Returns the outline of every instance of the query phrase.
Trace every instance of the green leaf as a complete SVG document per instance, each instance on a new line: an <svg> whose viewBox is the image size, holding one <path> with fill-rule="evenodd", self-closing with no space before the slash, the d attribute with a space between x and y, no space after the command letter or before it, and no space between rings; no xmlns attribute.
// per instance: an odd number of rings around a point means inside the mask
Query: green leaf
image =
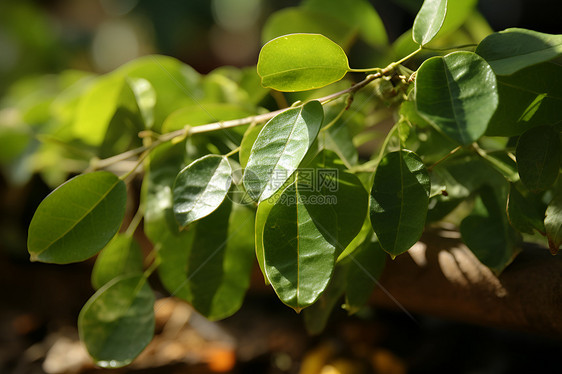
<svg viewBox="0 0 562 374"><path fill-rule="evenodd" d="M479 260L497 274L501 273L507 265L511 263L520 250L519 245L519 238L509 223L505 212L506 202L506 196L503 192L486 185L480 191L480 195L476 202L475 207L472 213L461 222L460 229L462 239Z"/></svg>
<svg viewBox="0 0 562 374"><path fill-rule="evenodd" d="M428 173L419 157L412 152L403 150L387 154L381 161L375 173L373 186L371 192L371 204L370 211L371 223L383 249L391 255L396 256L408 250L421 236L425 224L428 207L430 188L430 181Z"/></svg>
<svg viewBox="0 0 562 374"><path fill-rule="evenodd" d="M358 312L368 301L375 287L377 281L381 275L386 263L386 255L375 235L371 235L350 256L350 270L347 277L345 293L346 297L344 308L351 314Z"/></svg>
<svg viewBox="0 0 562 374"><path fill-rule="evenodd" d="M461 144L469 144L475 141L483 135L498 105L498 98L495 75L487 63L479 56L470 52L455 52L443 57L435 57L425 61L418 70L416 80L416 103L418 112L447 135Z"/></svg>
<svg viewBox="0 0 562 374"><path fill-rule="evenodd" d="M448 1L446 15L445 19L438 33L433 39L434 40L450 35L459 29L463 24L467 27L468 22L475 19L477 15L474 11L479 0L455 0L453 1Z"/></svg>
<svg viewBox="0 0 562 374"><path fill-rule="evenodd" d="M302 309L314 303L325 289L330 281L335 264L336 249L332 241L323 236L327 232L317 227L304 202L297 184L293 183L282 192L278 200L272 208L267 219L263 234L263 242L266 274L280 300L298 312ZM333 228L332 224L328 229Z"/></svg>
<svg viewBox="0 0 562 374"><path fill-rule="evenodd" d="M546 233L548 240L549 246L551 253L556 254L559 250L562 243L562 193L559 189L552 200L549 204L546 210L546 216L544 222Z"/></svg>
<svg viewBox="0 0 562 374"><path fill-rule="evenodd" d="M258 59L257 70L262 80L262 85L281 91L293 92L309 90L322 87L341 80L349 69L347 56L340 46L324 36L319 34L290 34L273 39L262 47Z"/></svg>
<svg viewBox="0 0 562 374"><path fill-rule="evenodd" d="M338 0L306 0L301 5L304 9L308 9L330 17L335 21L339 21L345 23L350 29L359 33L360 37L373 46L380 46L384 45L388 42L385 28L383 23L379 16L373 7L368 1L362 0L348 0L344 1Z"/></svg>
<svg viewBox="0 0 562 374"><path fill-rule="evenodd" d="M477 47L476 53L483 57L490 65L497 75L510 75L526 67L548 61L562 55L562 35L554 35L518 28L510 28L503 31L492 34L485 38Z"/></svg>
<svg viewBox="0 0 562 374"><path fill-rule="evenodd" d="M144 127L150 129L154 124L154 109L156 102L156 94L150 82L142 78L128 78L127 81L133 92L144 123Z"/></svg>
<svg viewBox="0 0 562 374"><path fill-rule="evenodd" d="M562 129L562 120L559 110L562 105L562 66L554 63L544 63L526 68L508 76L500 76L496 79L498 83L499 103L497 110L489 124L486 135L491 136L513 136L520 135L532 127L546 125L557 126L558 130Z"/></svg>
<svg viewBox="0 0 562 374"><path fill-rule="evenodd" d="M97 258L94 267L92 271L91 282L94 288L98 289L116 277L123 275L129 275L142 273L143 267L143 256L139 245L132 236L118 234L113 239L100 253Z"/></svg>
<svg viewBox="0 0 562 374"><path fill-rule="evenodd" d="M539 126L531 129L521 135L518 141L516 149L516 154L517 166L520 178L524 185L529 189L534 191L546 189L553 185L558 176L562 155L560 138L558 133L548 126Z"/></svg>
<svg viewBox="0 0 562 374"><path fill-rule="evenodd" d="M243 182L246 189L251 198L257 201L261 201L268 198L278 190L293 173L303 159L308 149L315 140L323 120L323 112L322 107L318 101L312 101L301 107L290 109L276 116L267 123L258 136L252 148L249 160L244 173Z"/></svg>
<svg viewBox="0 0 562 374"><path fill-rule="evenodd" d="M350 168L358 163L358 154L357 147L355 146L346 120L341 118L334 124L325 131L324 142L324 148L335 152L344 163L347 168ZM325 123L330 123L335 116L334 109L328 109L326 113Z"/></svg>
<svg viewBox="0 0 562 374"><path fill-rule="evenodd" d="M187 286L191 292L190 302L196 310L212 321L225 318L233 314L241 307L246 291L249 286L251 270L253 262L254 234L254 212L247 207L231 203L228 199L223 204L212 214L196 223L194 240L186 263L179 263L185 269L187 263Z"/></svg>
<svg viewBox="0 0 562 374"><path fill-rule="evenodd" d="M110 172L99 171L74 177L60 186L44 199L37 209L29 226L28 239L28 249L32 261L38 261L61 264L82 261L94 255L104 247L118 231L124 216L127 196L126 187L123 181Z"/></svg>
<svg viewBox="0 0 562 374"><path fill-rule="evenodd" d="M107 368L115 368L125 366L138 356L141 352L152 339L154 332L155 321L154 316L154 295L144 277L136 275L116 278L97 291L87 302L82 309L78 318L78 326L80 338L95 361L97 365Z"/></svg>
<svg viewBox="0 0 562 374"><path fill-rule="evenodd" d="M329 15L323 14L301 7L292 7L279 10L274 13L269 17L262 30L261 40L263 44L281 36L290 34L301 33L320 34L325 36L339 45L347 51L356 35L356 29L348 26L343 19L339 17L335 19Z"/></svg>
<svg viewBox="0 0 562 374"><path fill-rule="evenodd" d="M314 304L304 310L303 315L305 326L308 333L312 335L320 334L326 326L329 318L334 308L343 295L347 284L346 279L349 272L350 263L338 263L335 268L333 278L324 292Z"/></svg>
<svg viewBox="0 0 562 374"><path fill-rule="evenodd" d="M524 196L518 189L515 184L511 184L508 200L507 211L509 222L516 230L522 233L533 234L535 229L536 230L541 233L545 233L544 220L544 208L541 208L537 201L539 199L532 199L532 196Z"/></svg>
<svg viewBox="0 0 562 374"><path fill-rule="evenodd" d="M430 42L437 34L442 26L447 12L447 0L425 0L414 21L412 32L413 40L420 45L423 46Z"/></svg>
<svg viewBox="0 0 562 374"><path fill-rule="evenodd" d="M264 278L264 281L266 285L270 284L265 268L264 246L263 239L263 234L267 219L271 210L275 204L275 200L273 196L271 198L263 200L258 206L256 214L255 229L255 248L256 258L260 269Z"/></svg>
<svg viewBox="0 0 562 374"><path fill-rule="evenodd" d="M180 227L184 227L195 221L207 216L220 206L227 194L230 188L232 180L231 176L232 170L227 158L223 156L213 155L206 155L190 164L181 171L176 178L173 188L173 208L176 219Z"/></svg>
<svg viewBox="0 0 562 374"><path fill-rule="evenodd" d="M252 147L256 140L264 125L262 124L251 124L250 126L244 134L243 138L240 145L239 158L241 168L245 168L248 162L251 152Z"/></svg>

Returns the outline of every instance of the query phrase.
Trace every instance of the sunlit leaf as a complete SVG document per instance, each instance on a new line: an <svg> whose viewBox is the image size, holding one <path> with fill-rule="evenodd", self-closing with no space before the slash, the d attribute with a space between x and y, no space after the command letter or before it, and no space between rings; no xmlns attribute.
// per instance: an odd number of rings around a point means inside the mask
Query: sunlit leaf
<svg viewBox="0 0 562 374"><path fill-rule="evenodd" d="M232 170L227 158L223 156L213 155L207 155L195 161L183 169L178 175L174 183L173 190L173 208L176 219L181 227L185 227L191 223L212 213L222 202L225 198L230 188L232 180L231 176Z"/></svg>
<svg viewBox="0 0 562 374"><path fill-rule="evenodd" d="M239 157L239 161L242 168L245 168L249 159L251 152L252 147L256 140L263 127L263 123L262 125L251 125L248 129L244 134L243 138L240 145Z"/></svg>
<svg viewBox="0 0 562 374"><path fill-rule="evenodd" d="M476 53L483 57L490 65L497 75L510 75L526 67L548 61L562 55L562 35L554 35L518 28L510 28L490 35L483 40L476 49Z"/></svg>
<svg viewBox="0 0 562 374"><path fill-rule="evenodd" d="M562 151L559 133L555 131L549 126L540 126L531 129L520 136L516 148L516 154L517 166L520 178L524 185L531 190L544 190L550 187L554 183L558 176L561 163Z"/></svg>
<svg viewBox="0 0 562 374"><path fill-rule="evenodd" d="M420 45L423 46L430 42L437 34L444 22L447 11L447 0L425 0L414 21L414 25L412 31L413 40Z"/></svg>
<svg viewBox="0 0 562 374"><path fill-rule="evenodd" d="M144 124L145 128L151 128L154 123L154 109L156 102L156 94L153 87L146 79L140 78L128 78L127 81L133 92L140 112L143 119Z"/></svg>
<svg viewBox="0 0 562 374"><path fill-rule="evenodd" d="M132 236L118 234L100 253L97 258L94 267L92 271L91 282L94 288L98 289L116 277L123 275L129 275L142 273L143 267L143 258L139 244L134 240Z"/></svg>
<svg viewBox="0 0 562 374"><path fill-rule="evenodd" d="M252 199L261 201L269 197L278 190L293 173L303 159L308 149L314 141L317 135L323 119L323 112L322 107L318 101L312 101L301 107L288 110L276 116L266 124L258 136L254 144L244 173L243 182L248 193Z"/></svg>
<svg viewBox="0 0 562 374"><path fill-rule="evenodd" d="M154 295L145 278L139 275L116 278L97 291L84 306L78 318L78 327L81 340L85 345L89 353L100 367L113 368L128 365L146 346L153 338L155 321L154 316Z"/></svg>
<svg viewBox="0 0 562 374"><path fill-rule="evenodd" d="M342 79L349 69L347 56L340 46L324 36L319 34L289 34L272 40L261 48L257 66L258 73L262 79L262 85L281 91L303 91L322 87Z"/></svg>
<svg viewBox="0 0 562 374"><path fill-rule="evenodd" d="M171 113L166 119L162 126L163 132L169 132L182 129L188 126L197 126L205 124L248 117L255 114L255 113L238 105L222 103L208 103L206 104L195 104L183 107Z"/></svg>
<svg viewBox="0 0 562 374"><path fill-rule="evenodd" d="M461 144L469 144L475 141L483 135L498 105L498 98L495 75L485 60L472 52L455 52L443 57L435 57L425 61L419 69L416 78L416 103L418 112L426 119L434 124L447 135Z"/></svg>
<svg viewBox="0 0 562 374"><path fill-rule="evenodd" d="M102 249L112 238L117 232L123 220L127 196L125 184L118 177L111 173L102 171L77 176L60 186L43 200L37 209L29 226L28 239L28 250L31 256L31 260L61 264L82 261L92 256Z"/></svg>
<svg viewBox="0 0 562 374"><path fill-rule="evenodd" d="M411 151L398 151L387 154L381 161L377 168L371 193L371 204L370 211L371 223L383 249L391 255L396 256L408 250L421 236L425 223L428 207L430 188L430 181L428 173L419 157Z"/></svg>

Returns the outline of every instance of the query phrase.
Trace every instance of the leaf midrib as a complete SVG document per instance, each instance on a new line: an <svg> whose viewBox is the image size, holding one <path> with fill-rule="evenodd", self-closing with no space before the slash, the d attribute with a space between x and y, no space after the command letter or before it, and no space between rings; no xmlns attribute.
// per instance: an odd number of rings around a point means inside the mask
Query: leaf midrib
<svg viewBox="0 0 562 374"><path fill-rule="evenodd" d="M63 239L67 235L81 222L83 221L85 217L89 215L92 211L98 207L101 203L113 190L117 186L121 180L117 179L113 184L107 191L107 192L102 195L99 200L78 219L77 219L75 223L69 227L66 231L57 238L49 243L49 244L39 251L35 252L35 256L37 257L46 251L56 243Z"/></svg>

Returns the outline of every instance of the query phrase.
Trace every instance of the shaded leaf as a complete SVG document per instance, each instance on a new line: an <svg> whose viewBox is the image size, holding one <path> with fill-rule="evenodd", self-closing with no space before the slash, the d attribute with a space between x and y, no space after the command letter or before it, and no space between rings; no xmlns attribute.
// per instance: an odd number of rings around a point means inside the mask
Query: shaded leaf
<svg viewBox="0 0 562 374"><path fill-rule="evenodd" d="M396 256L408 250L420 238L425 224L428 207L430 188L430 181L428 173L419 157L412 152L403 150L387 154L381 161L375 173L373 186L371 192L371 204L370 211L371 223L383 249L391 255Z"/></svg>
<svg viewBox="0 0 562 374"><path fill-rule="evenodd" d="M223 156L213 155L206 155L190 164L181 171L176 178L173 188L173 208L176 219L181 227L185 227L191 223L208 215L221 205L227 194L230 188L232 180L231 176L232 170L227 158Z"/></svg>
<svg viewBox="0 0 562 374"><path fill-rule="evenodd" d="M519 237L508 223L505 211L506 203L506 194L487 185L480 190L480 195L477 199L472 213L461 222L460 229L462 239L479 260L482 263L491 269L494 273L499 274L511 263L520 250L519 245Z"/></svg>
<svg viewBox="0 0 562 374"><path fill-rule="evenodd" d="M347 284L347 278L349 271L350 263L338 263L334 271L334 275L327 288L315 303L303 311L303 316L306 329L308 333L314 335L319 334L323 331L327 324L330 316L334 308L343 295Z"/></svg>
<svg viewBox="0 0 562 374"><path fill-rule="evenodd" d="M370 44L376 46L384 45L388 42L385 28L383 23L376 11L368 1L362 0L346 0L345 2L338 0L307 0L302 3L302 7L329 16L335 21L339 21L345 23L349 29L354 30L359 33L360 37Z"/></svg>
<svg viewBox="0 0 562 374"><path fill-rule="evenodd" d="M293 173L303 159L308 149L314 141L317 135L323 119L323 112L322 107L318 101L312 101L301 107L290 109L276 116L265 125L254 143L243 177L244 186L252 199L261 201L268 198L278 190Z"/></svg>
<svg viewBox="0 0 562 374"><path fill-rule="evenodd" d="M273 13L267 20L262 30L261 41L264 44L274 39L285 35L299 33L320 34L325 36L339 45L346 50L349 48L356 34L356 28L351 28L340 18L335 19L329 15L323 14L301 7L292 7L279 10Z"/></svg>
<svg viewBox="0 0 562 374"><path fill-rule="evenodd" d="M153 337L155 321L154 316L154 295L144 277L137 275L116 278L97 291L86 303L82 309L78 318L78 327L81 340L85 345L89 353L100 367L115 368L127 365L146 347Z"/></svg>
<svg viewBox="0 0 562 374"><path fill-rule="evenodd" d="M416 103L418 112L426 119L434 124L447 135L461 144L469 144L475 141L483 135L498 105L498 98L495 75L487 63L479 56L470 52L455 52L443 57L435 57L425 61L419 69L416 78ZM443 87L436 90L435 87Z"/></svg>
<svg viewBox="0 0 562 374"><path fill-rule="evenodd" d="M541 233L545 233L544 220L544 209L536 198L534 202L530 197L523 196L516 186L515 184L511 184L508 200L507 211L509 222L518 232L532 234L536 230Z"/></svg>
<svg viewBox="0 0 562 374"><path fill-rule="evenodd" d="M262 47L259 56L257 67L258 73L262 79L262 85L281 91L295 92L309 90L322 87L342 79L349 69L347 56L340 46L324 36L319 34L289 34L272 40Z"/></svg>
<svg viewBox="0 0 562 374"><path fill-rule="evenodd" d="M139 245L132 236L118 234L113 239L100 253L97 258L92 271L91 282L94 288L98 289L116 277L123 275L129 275L142 273L143 269L143 256Z"/></svg>
<svg viewBox="0 0 562 374"><path fill-rule="evenodd" d="M126 187L123 181L113 174L105 171L100 171L74 177L60 186L44 199L37 209L30 224L28 234L28 250L31 256L31 260L61 264L82 261L94 255L104 247L118 231L124 216L127 196Z"/></svg>
<svg viewBox="0 0 562 374"><path fill-rule="evenodd" d="M549 204L546 210L546 216L544 222L546 233L548 240L549 247L552 254L557 254L562 244L562 194L560 190L558 190L551 202Z"/></svg>
<svg viewBox="0 0 562 374"><path fill-rule="evenodd" d="M370 235L350 256L350 270L348 273L345 292L346 300L344 307L351 315L358 312L368 301L386 264L386 255L375 235Z"/></svg>
<svg viewBox="0 0 562 374"><path fill-rule="evenodd" d="M524 68L550 60L562 55L562 35L554 35L518 28L510 28L500 32L494 33L485 38L477 47L476 53L483 57L490 65L497 75L510 75Z"/></svg>
<svg viewBox="0 0 562 374"><path fill-rule="evenodd" d="M516 149L516 156L518 172L522 183L531 190L544 190L552 186L558 176L562 155L560 139L558 133L548 126L540 126L529 130L519 137Z"/></svg>
<svg viewBox="0 0 562 374"><path fill-rule="evenodd" d="M423 46L430 42L437 34L444 22L447 11L447 0L425 0L414 21L412 32L413 40L420 45Z"/></svg>
<svg viewBox="0 0 562 374"><path fill-rule="evenodd" d="M253 145L255 142L264 125L252 124L247 130L244 134L243 138L240 145L239 158L241 168L245 168L249 159Z"/></svg>
<svg viewBox="0 0 562 374"><path fill-rule="evenodd" d="M562 102L562 66L554 63L544 63L523 69L509 76L501 76L497 78L499 98L499 105L489 124L486 135L491 136L515 136L523 133L532 127L545 125L556 126L558 130L562 130L562 119L559 112Z"/></svg>

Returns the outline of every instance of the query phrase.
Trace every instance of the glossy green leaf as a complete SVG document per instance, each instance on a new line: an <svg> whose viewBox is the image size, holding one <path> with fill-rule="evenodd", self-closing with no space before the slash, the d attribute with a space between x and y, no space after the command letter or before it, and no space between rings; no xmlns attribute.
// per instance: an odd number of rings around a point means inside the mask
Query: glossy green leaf
<svg viewBox="0 0 562 374"><path fill-rule="evenodd" d="M418 112L447 135L461 144L469 144L475 141L483 135L498 105L498 98L495 75L485 60L472 52L455 52L443 57L435 57L425 61L417 72L416 83L416 103Z"/></svg>
<svg viewBox="0 0 562 374"><path fill-rule="evenodd" d="M497 110L489 124L486 135L493 136L515 136L523 133L532 127L546 125L557 126L558 130L562 130L562 122L559 110L562 105L562 66L554 63L544 63L523 69L509 76L500 76L496 79L498 83L499 103Z"/></svg>
<svg viewBox="0 0 562 374"><path fill-rule="evenodd" d="M340 46L324 36L319 34L289 34L272 40L262 47L258 59L257 70L262 80L262 85L281 91L295 92L309 90L322 87L342 79L349 69L347 56Z"/></svg>
<svg viewBox="0 0 562 374"><path fill-rule="evenodd" d="M507 209L508 218L511 225L518 231L522 233L533 234L535 229L536 230L541 233L545 233L544 220L544 209L537 198L533 199L532 196L524 196L518 189L515 184L511 184L510 187Z"/></svg>
<svg viewBox="0 0 562 374"><path fill-rule="evenodd" d="M516 154L517 166L520 178L524 185L531 190L544 190L550 187L554 183L557 178L561 164L562 151L559 133L553 130L553 128L548 126L540 126L531 129L521 135L518 141L516 149Z"/></svg>
<svg viewBox="0 0 562 374"><path fill-rule="evenodd" d="M336 248L332 241L323 235L330 229L334 229L334 225L322 228L317 227L306 206L303 201L298 185L294 182L282 192L278 200L272 208L267 219L263 234L263 242L266 274L280 300L298 312L316 301L327 286L331 278L335 264Z"/></svg>
<svg viewBox="0 0 562 374"><path fill-rule="evenodd" d="M346 24L351 30L355 30L363 40L374 46L381 46L387 44L387 37L385 28L383 23L379 16L371 4L365 0L348 0L344 1L338 0L307 0L302 3L303 8L331 17L335 21L340 21Z"/></svg>
<svg viewBox="0 0 562 374"><path fill-rule="evenodd" d="M547 237L549 246L551 253L556 254L559 250L562 243L562 194L560 190L558 190L551 202L549 204L546 210L546 216L544 222Z"/></svg>
<svg viewBox="0 0 562 374"><path fill-rule="evenodd" d="M423 46L430 42L437 34L444 22L447 11L447 0L425 0L414 21L412 32L413 40L420 45Z"/></svg>
<svg viewBox="0 0 562 374"><path fill-rule="evenodd" d="M391 255L396 256L408 250L421 236L425 224L428 207L430 188L430 181L428 173L419 157L411 151L398 151L387 154L381 161L375 173L373 186L371 192L371 202L370 211L371 223L383 249Z"/></svg>
<svg viewBox="0 0 562 374"><path fill-rule="evenodd" d="M233 314L241 307L246 291L249 287L251 270L254 259L253 251L254 247L254 212L247 207L233 204L228 200L223 203L215 212L196 223L194 239L187 262L187 286L191 292L191 297L189 301L195 309L209 319L216 320L225 318ZM186 264L179 264L185 268Z"/></svg>
<svg viewBox="0 0 562 374"><path fill-rule="evenodd" d="M102 249L113 237L117 233L124 217L127 195L125 183L112 173L101 171L77 176L60 186L43 200L37 209L29 226L28 239L28 249L32 261L38 261L61 264L82 261L92 256Z"/></svg>
<svg viewBox="0 0 562 374"><path fill-rule="evenodd" d="M347 277L345 293L346 299L344 307L351 315L358 312L368 301L386 264L386 254L380 245L375 235L370 235L350 256L350 270Z"/></svg>
<svg viewBox="0 0 562 374"><path fill-rule="evenodd" d="M176 178L173 188L173 208L176 219L181 227L185 227L191 223L208 215L221 205L227 194L230 188L232 180L231 176L232 170L227 158L223 156L213 155L206 155L190 164L181 171Z"/></svg>
<svg viewBox="0 0 562 374"><path fill-rule="evenodd" d="M246 189L251 198L257 201L267 199L278 190L293 173L303 159L316 137L323 120L323 109L318 101L312 101L301 107L290 109L276 116L267 123L258 136L254 144L244 173L243 182Z"/></svg>
<svg viewBox="0 0 562 374"><path fill-rule="evenodd" d="M123 275L129 275L142 273L143 267L143 256L139 245L132 236L122 234L118 234L113 239L100 253L97 258L94 267L92 271L91 282L94 288L98 289L116 277Z"/></svg>
<svg viewBox="0 0 562 374"><path fill-rule="evenodd" d="M518 28L510 28L490 35L483 40L476 49L476 53L483 57L490 65L497 75L510 75L526 67L548 61L562 55L562 35L554 35Z"/></svg>
<svg viewBox="0 0 562 374"><path fill-rule="evenodd" d="M263 234L267 219L271 210L273 207L276 200L272 196L271 198L263 200L258 206L256 214L255 229L255 252L257 261L260 269L264 278L264 281L266 285L270 284L265 268L264 246L263 239Z"/></svg>
<svg viewBox="0 0 562 374"><path fill-rule="evenodd" d="M144 277L137 275L116 278L97 291L87 302L82 309L78 318L78 326L80 338L95 361L97 365L107 368L115 368L124 366L132 362L153 338L155 324L154 313L154 295Z"/></svg>
<svg viewBox="0 0 562 374"><path fill-rule="evenodd" d="M438 33L433 39L435 41L442 37L450 36L455 37L454 32L464 25L467 27L470 20L476 19L477 15L474 11L478 3L478 0L456 0L447 2L447 9L445 19Z"/></svg>
<svg viewBox="0 0 562 374"><path fill-rule="evenodd" d="M509 223L505 212L507 196L497 189L493 189L488 185L480 190L480 196L477 200L473 212L461 222L460 229L462 239L479 260L497 274L501 273L507 265L511 263L520 250L519 245L519 238Z"/></svg>
<svg viewBox="0 0 562 374"><path fill-rule="evenodd" d="M261 40L263 45L274 39L285 35L299 33L322 34L339 45L347 51L356 35L356 28L351 28L340 18L335 19L329 15L323 14L301 7L291 7L276 11L267 20L262 30Z"/></svg>

